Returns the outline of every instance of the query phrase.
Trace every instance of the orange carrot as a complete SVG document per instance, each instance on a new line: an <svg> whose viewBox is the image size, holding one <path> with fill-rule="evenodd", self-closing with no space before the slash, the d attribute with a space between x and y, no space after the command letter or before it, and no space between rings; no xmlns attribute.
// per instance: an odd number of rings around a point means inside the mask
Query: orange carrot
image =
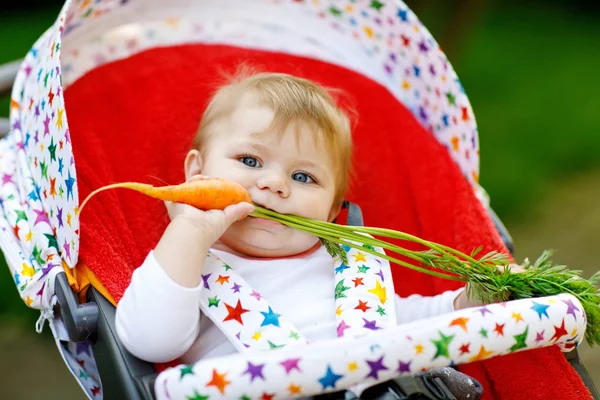
<svg viewBox="0 0 600 400"><path fill-rule="evenodd" d="M189 181L176 185L157 187L147 184L132 182L126 182L113 184L102 187L90 193L80 206L80 212L92 196L102 191L115 188L124 188L134 190L156 199L182 203L190 205L202 210L219 209L221 210L230 205L242 202L252 202L249 194L244 187L237 183L229 180L218 178L212 178Z"/></svg>

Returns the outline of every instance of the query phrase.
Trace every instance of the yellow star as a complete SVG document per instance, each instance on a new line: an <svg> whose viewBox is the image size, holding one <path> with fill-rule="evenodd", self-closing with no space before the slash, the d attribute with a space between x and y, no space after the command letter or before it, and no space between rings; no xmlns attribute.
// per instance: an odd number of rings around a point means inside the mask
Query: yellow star
<svg viewBox="0 0 600 400"><path fill-rule="evenodd" d="M76 206L75 205L74 212L76 216L79 215L79 208L80 207Z"/></svg>
<svg viewBox="0 0 600 400"><path fill-rule="evenodd" d="M373 294L377 296L382 304L386 304L385 303L387 299L387 296L386 292L385 287L381 286L380 282L376 280L376 287L372 289L368 290L368 292Z"/></svg>
<svg viewBox="0 0 600 400"><path fill-rule="evenodd" d="M70 228L71 226L71 220L72 216L69 211L67 214L67 223L69 226Z"/></svg>
<svg viewBox="0 0 600 400"><path fill-rule="evenodd" d="M176 28L179 24L181 20L178 18L169 18L164 20L165 24L173 27Z"/></svg>
<svg viewBox="0 0 600 400"><path fill-rule="evenodd" d="M466 325L469 320L469 318L461 317L454 320L450 323L450 326L460 326L466 333L467 331L467 327Z"/></svg>
<svg viewBox="0 0 600 400"><path fill-rule="evenodd" d="M346 7L346 11L350 13L353 12L353 7L351 5L347 5Z"/></svg>
<svg viewBox="0 0 600 400"><path fill-rule="evenodd" d="M33 299L31 299L28 295L25 301L28 306L32 306L30 305L33 303Z"/></svg>
<svg viewBox="0 0 600 400"><path fill-rule="evenodd" d="M573 336L574 338L577 333L577 329L575 328L574 328L571 334L572 338Z"/></svg>
<svg viewBox="0 0 600 400"><path fill-rule="evenodd" d="M58 129L61 129L63 125L63 115L65 110L59 108L57 111L57 118L56 125Z"/></svg>
<svg viewBox="0 0 600 400"><path fill-rule="evenodd" d="M359 251L360 252L356 252L358 253L354 255L355 259L355 262L363 261L365 262L367 261L364 254Z"/></svg>
<svg viewBox="0 0 600 400"><path fill-rule="evenodd" d="M33 277L35 273L34 269L26 264L27 263L23 263L22 266L22 268L21 275L31 277Z"/></svg>
<svg viewBox="0 0 600 400"><path fill-rule="evenodd" d="M421 354L424 350L424 346L420 343L415 346L416 355L417 354Z"/></svg>
<svg viewBox="0 0 600 400"><path fill-rule="evenodd" d="M258 332L258 331L251 337L256 341L258 341L261 337L262 336L261 332Z"/></svg>
<svg viewBox="0 0 600 400"><path fill-rule="evenodd" d="M288 388L289 391L292 395L301 393L301 386L291 383Z"/></svg>
<svg viewBox="0 0 600 400"><path fill-rule="evenodd" d="M356 362L352 362L348 364L348 370L350 371L354 371L358 369L358 364Z"/></svg>
<svg viewBox="0 0 600 400"><path fill-rule="evenodd" d="M32 237L33 236L32 231L28 231L30 232L25 236L26 243L27 242L31 241Z"/></svg>
<svg viewBox="0 0 600 400"><path fill-rule="evenodd" d="M336 315L339 316L341 315L343 311L341 307L341 305L338 305L336 309Z"/></svg>
<svg viewBox="0 0 600 400"><path fill-rule="evenodd" d="M363 29L368 37L371 38L373 38L374 34L372 28L368 27L365 26Z"/></svg>
<svg viewBox="0 0 600 400"><path fill-rule="evenodd" d="M515 323L518 323L520 321L524 321L521 315L521 313L517 313L513 312L512 315L513 318L515 318Z"/></svg>
<svg viewBox="0 0 600 400"><path fill-rule="evenodd" d="M409 90L411 86L410 87L410 83L406 80L404 80L402 86L403 89L405 90Z"/></svg>
<svg viewBox="0 0 600 400"><path fill-rule="evenodd" d="M548 303L552 304L556 304L555 300L553 299L548 299Z"/></svg>
<svg viewBox="0 0 600 400"><path fill-rule="evenodd" d="M487 351L484 346L485 345L481 345L479 352L479 353L469 359L470 362L483 360L495 353L492 351Z"/></svg>

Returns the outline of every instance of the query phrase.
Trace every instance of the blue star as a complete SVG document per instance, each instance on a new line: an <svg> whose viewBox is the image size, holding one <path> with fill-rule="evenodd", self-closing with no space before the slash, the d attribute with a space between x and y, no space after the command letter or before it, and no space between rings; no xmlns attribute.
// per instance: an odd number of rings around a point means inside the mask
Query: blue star
<svg viewBox="0 0 600 400"><path fill-rule="evenodd" d="M442 121L445 127L448 127L449 125L449 118L448 114L443 114L442 117Z"/></svg>
<svg viewBox="0 0 600 400"><path fill-rule="evenodd" d="M415 76L415 77L419 77L420 73L420 68L418 66L414 65L413 64L413 68Z"/></svg>
<svg viewBox="0 0 600 400"><path fill-rule="evenodd" d="M36 201L40 199L39 198L38 194L37 194L35 189L28 194L28 198L32 200L32 201Z"/></svg>
<svg viewBox="0 0 600 400"><path fill-rule="evenodd" d="M261 325L261 326L272 325L279 327L280 326L279 321L280 314L275 314L269 305L268 312L261 312L265 318L264 319Z"/></svg>
<svg viewBox="0 0 600 400"><path fill-rule="evenodd" d="M407 10L399 9L397 14L400 19L405 22L409 21L408 20L407 15L408 14Z"/></svg>
<svg viewBox="0 0 600 400"><path fill-rule="evenodd" d="M333 372L330 365L328 365L326 373L322 378L318 379L318 380L321 384L323 386L323 390L330 386L334 389L338 380L343 378L344 375L338 375Z"/></svg>
<svg viewBox="0 0 600 400"><path fill-rule="evenodd" d="M346 269L349 269L350 267L342 263L340 266L335 269L335 273L344 273L342 272Z"/></svg>
<svg viewBox="0 0 600 400"><path fill-rule="evenodd" d="M351 249L351 247L347 245L343 245L340 247L342 247L344 251L349 252Z"/></svg>
<svg viewBox="0 0 600 400"><path fill-rule="evenodd" d="M61 176L62 176L62 171L64 167L63 160L63 158L59 157L58 160L59 168L58 166L58 171Z"/></svg>
<svg viewBox="0 0 600 400"><path fill-rule="evenodd" d="M549 305L545 305L537 303L534 300L533 302L533 306L530 308L533 310L537 313L540 318L540 320L542 319L542 315L545 315L548 319L549 317L547 313L547 308L549 308Z"/></svg>
<svg viewBox="0 0 600 400"><path fill-rule="evenodd" d="M19 274L15 272L14 275L14 280L16 285L18 286L20 284L19 275Z"/></svg>
<svg viewBox="0 0 600 400"><path fill-rule="evenodd" d="M73 192L73 186L75 182L75 180L70 174L70 170L68 173L68 179L65 181L67 189L67 201L69 198L69 194L70 194L72 199L74 199Z"/></svg>

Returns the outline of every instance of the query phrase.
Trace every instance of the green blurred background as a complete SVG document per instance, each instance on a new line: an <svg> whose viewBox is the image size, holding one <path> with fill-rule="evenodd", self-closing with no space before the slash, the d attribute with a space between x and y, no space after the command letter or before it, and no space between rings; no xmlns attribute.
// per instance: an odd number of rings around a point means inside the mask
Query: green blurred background
<svg viewBox="0 0 600 400"><path fill-rule="evenodd" d="M517 260L537 257L545 248L556 249L555 261L583 270L586 278L599 269L600 263L595 255L600 237L600 67L600 1L541 1L413 0L407 2L430 30L447 53L469 96L479 125L481 149L481 182L491 196L492 205L513 236ZM63 365L48 332L37 336L33 326L39 314L22 304L7 268L0 259L0 398L21 399L45 398L49 399L84 398ZM62 1L38 1L28 0L5 6L0 13L0 63L23 57L35 40L52 24L62 5ZM582 358L596 385L600 387L600 350L582 345ZM8 116L8 101L0 98L0 116Z"/></svg>

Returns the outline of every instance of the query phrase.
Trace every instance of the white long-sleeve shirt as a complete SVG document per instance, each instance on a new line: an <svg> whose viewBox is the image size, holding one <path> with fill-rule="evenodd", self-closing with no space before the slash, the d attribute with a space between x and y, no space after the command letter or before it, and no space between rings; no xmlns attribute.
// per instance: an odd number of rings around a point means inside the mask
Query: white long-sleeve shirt
<svg viewBox="0 0 600 400"><path fill-rule="evenodd" d="M207 317L202 317L199 306L202 284L194 288L186 288L175 283L159 265L151 251L143 264L134 271L131 282L117 306L116 323L117 334L124 345L135 357L151 362L165 362L180 358L183 363L192 363L200 359L227 355L237 351L215 324ZM213 249L211 251L229 265L252 287L268 300L273 309L285 316L311 343L337 337L334 297L334 276L333 259L322 246L316 251L303 257L278 259L246 259L226 252ZM454 311L453 304L455 298L463 289L448 291L433 297L414 295L404 298L395 296L398 325L405 323Z"/></svg>

